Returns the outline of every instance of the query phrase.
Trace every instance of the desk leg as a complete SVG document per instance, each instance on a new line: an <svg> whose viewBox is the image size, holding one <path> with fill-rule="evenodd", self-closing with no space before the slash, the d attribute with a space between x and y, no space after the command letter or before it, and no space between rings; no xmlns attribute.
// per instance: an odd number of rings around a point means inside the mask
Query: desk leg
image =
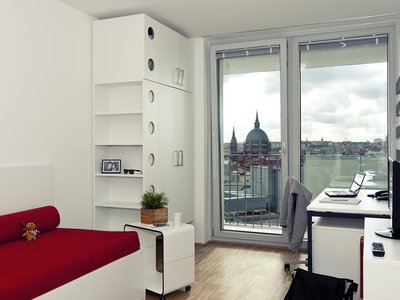
<svg viewBox="0 0 400 300"><path fill-rule="evenodd" d="M308 239L307 243L308 251L308 271L312 272L312 213L309 211L307 211L307 235Z"/></svg>

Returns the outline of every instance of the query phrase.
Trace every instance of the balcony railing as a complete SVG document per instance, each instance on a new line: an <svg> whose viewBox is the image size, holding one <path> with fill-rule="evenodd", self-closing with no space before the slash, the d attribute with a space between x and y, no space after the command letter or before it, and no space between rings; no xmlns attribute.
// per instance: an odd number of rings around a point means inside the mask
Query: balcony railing
<svg viewBox="0 0 400 300"><path fill-rule="evenodd" d="M267 157L260 155L256 155L252 154L251 157L243 157L236 155L225 155L224 172L224 187L223 200L224 224L239 226L249 226L253 228L258 227L262 227L279 229L278 223L281 191L281 166L280 155L271 155Z"/></svg>
<svg viewBox="0 0 400 300"><path fill-rule="evenodd" d="M224 181L223 199L221 203L223 214L223 222L226 227L235 230L246 230L246 228L258 229L262 231L277 233L281 232L278 224L282 192L281 155L258 156L252 155L251 159L246 159L238 155L225 154L224 158L223 183ZM362 188L386 189L387 185L387 159L386 155L377 156L349 155L303 155L301 161L301 180L313 194L315 198L325 187L349 187L355 171L363 171L368 174Z"/></svg>

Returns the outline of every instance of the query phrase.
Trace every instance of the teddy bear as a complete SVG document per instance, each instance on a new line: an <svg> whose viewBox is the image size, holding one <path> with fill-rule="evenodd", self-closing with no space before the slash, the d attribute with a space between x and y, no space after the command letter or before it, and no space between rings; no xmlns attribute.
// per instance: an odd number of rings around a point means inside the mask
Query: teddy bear
<svg viewBox="0 0 400 300"><path fill-rule="evenodd" d="M25 222L21 222L23 227L22 228L23 233L22 236L26 238L29 241L38 239L37 238L37 236L40 232L37 227L35 223L31 222L25 224Z"/></svg>

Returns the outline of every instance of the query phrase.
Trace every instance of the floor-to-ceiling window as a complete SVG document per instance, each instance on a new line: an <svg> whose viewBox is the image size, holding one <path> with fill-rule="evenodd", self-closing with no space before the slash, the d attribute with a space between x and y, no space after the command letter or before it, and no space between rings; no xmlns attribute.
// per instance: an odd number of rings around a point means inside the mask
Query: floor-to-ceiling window
<svg viewBox="0 0 400 300"><path fill-rule="evenodd" d="M301 103L301 145L300 149L301 171L301 180L316 196L326 187L349 187L356 171L366 172L367 176L363 186L379 189L386 189L387 159L388 150L387 127L387 109L388 97L387 93L388 79L388 34L375 34L363 36L341 37L336 39L307 41L299 43Z"/></svg>
<svg viewBox="0 0 400 300"><path fill-rule="evenodd" d="M211 75L212 159L213 235L219 239L238 239L282 243L286 242L278 223L283 186L289 173L298 178L317 196L325 187L348 187L356 170L368 173L363 188L386 189L387 157L394 149L390 144L392 134L388 129L394 126L394 110L391 91L394 65L389 63L393 56L393 26L365 28L354 26L345 31L341 30L323 29L285 33L283 38L274 43L259 40L242 42L217 43L210 47Z"/></svg>

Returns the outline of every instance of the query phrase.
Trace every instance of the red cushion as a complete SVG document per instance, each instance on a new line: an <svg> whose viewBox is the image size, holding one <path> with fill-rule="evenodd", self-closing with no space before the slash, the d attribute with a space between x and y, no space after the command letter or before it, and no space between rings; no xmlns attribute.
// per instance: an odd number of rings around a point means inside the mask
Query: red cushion
<svg viewBox="0 0 400 300"><path fill-rule="evenodd" d="M60 223L60 216L57 210L54 206L45 206L37 208L18 212L4 215L0 215L0 243L3 243L22 238L21 221L24 221L25 223L32 222L36 224L38 229L41 233L55 229Z"/></svg>
<svg viewBox="0 0 400 300"><path fill-rule="evenodd" d="M37 240L33 241L18 240L0 245L0 267L2 274L0 278L0 299L14 300L32 299L111 262L136 251L140 249L140 245L137 232L133 231L125 232L116 232L76 229L68 229L58 228L41 235ZM117 278L110 278L110 284Z"/></svg>

